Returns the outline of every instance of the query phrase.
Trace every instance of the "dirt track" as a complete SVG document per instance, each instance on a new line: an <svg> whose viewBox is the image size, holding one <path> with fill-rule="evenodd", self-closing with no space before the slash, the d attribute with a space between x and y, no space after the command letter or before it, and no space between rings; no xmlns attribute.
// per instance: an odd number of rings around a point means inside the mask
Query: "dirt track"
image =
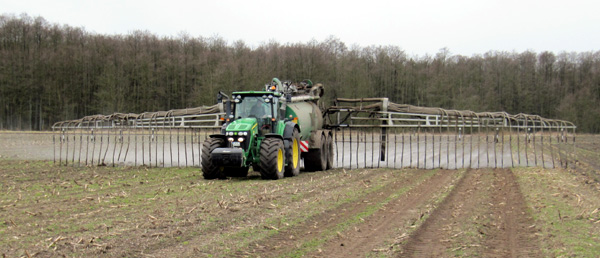
<svg viewBox="0 0 600 258"><path fill-rule="evenodd" d="M511 171L502 169L495 170L469 170L457 186L443 202L430 218L408 239L401 253L408 257L438 257L451 256L453 251L457 254L471 256L479 255L497 257L532 257L539 256L539 245L535 236L535 226L526 206L518 185Z"/></svg>
<svg viewBox="0 0 600 258"><path fill-rule="evenodd" d="M367 253L377 245L393 236L395 232L394 225L400 226L412 220L416 221L420 215L418 208L428 200L433 197L434 193L450 183L457 171L442 171L435 173L424 173L420 175L410 173L403 177L396 178L377 191L372 192L365 196L350 203L345 204L312 217L300 225L289 230L282 232L271 238L260 241L259 246L264 246L259 252L263 256L275 256L295 249L298 241L303 242L312 238L319 237L327 238L333 237L328 244L324 246L315 255L327 257L347 257L353 254L360 255ZM356 220L357 217L362 223L352 226L343 231L344 227L338 226L346 222ZM276 242L276 248L268 244ZM371 216L366 216L369 212L374 210ZM410 207L412 210L403 210ZM433 185L437 187L429 187Z"/></svg>

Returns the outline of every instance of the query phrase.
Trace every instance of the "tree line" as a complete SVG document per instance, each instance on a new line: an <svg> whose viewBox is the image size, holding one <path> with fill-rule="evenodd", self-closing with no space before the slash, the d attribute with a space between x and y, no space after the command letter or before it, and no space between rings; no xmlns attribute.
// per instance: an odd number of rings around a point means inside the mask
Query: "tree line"
<svg viewBox="0 0 600 258"><path fill-rule="evenodd" d="M525 113L572 121L577 125L579 132L600 133L600 52L511 52L491 51L470 56L454 55L446 48L433 55L409 56L398 46L349 46L332 36L323 41L310 40L303 42L282 44L273 40L252 48L242 41L229 42L219 37L193 37L185 33L169 37L161 37L146 31L136 31L123 35L106 35L88 32L82 28L53 24L40 17L5 15L0 16L0 130L47 130L55 122L94 114L133 113L213 105L217 91L258 90L273 77L288 80L310 79L325 84L325 99L330 102L333 98L389 97L391 102L415 105L479 111L505 111L512 114Z"/></svg>

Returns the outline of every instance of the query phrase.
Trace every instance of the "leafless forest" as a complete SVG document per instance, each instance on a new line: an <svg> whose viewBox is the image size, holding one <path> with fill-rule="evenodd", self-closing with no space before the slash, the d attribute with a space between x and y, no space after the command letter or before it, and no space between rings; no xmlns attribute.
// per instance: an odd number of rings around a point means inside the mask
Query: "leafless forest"
<svg viewBox="0 0 600 258"><path fill-rule="evenodd" d="M321 42L305 38L289 39L287 44L271 41L251 47L242 40L231 42L217 36L207 37L182 33L175 37L161 37L146 31L135 31L125 35L102 35L66 25L55 24L40 17L1 15L0 20L0 129L29 130L48 129L55 121L80 118L86 115L153 111L213 104L216 93L220 90L224 91L257 89L274 77L293 80L309 78L327 85L325 97L330 101L337 97L354 98L384 96L397 103L479 111L504 111L515 114L520 112L573 121L578 127L578 132L600 133L600 52L560 53L527 51L522 53L490 51L479 55L468 56L454 55L448 48L430 56L410 56L403 51L399 41L397 46L350 46L333 36Z"/></svg>

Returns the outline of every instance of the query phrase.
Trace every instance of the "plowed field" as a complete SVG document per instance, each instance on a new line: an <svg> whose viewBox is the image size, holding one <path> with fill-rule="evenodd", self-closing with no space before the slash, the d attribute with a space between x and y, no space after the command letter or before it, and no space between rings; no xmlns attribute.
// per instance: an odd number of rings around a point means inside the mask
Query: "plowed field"
<svg viewBox="0 0 600 258"><path fill-rule="evenodd" d="M198 168L155 168L73 167L57 166L45 161L28 161L0 158L0 254L4 257L87 257L91 256L120 257L451 257L459 256L506 257L538 257L559 256L600 257L600 188L597 182L586 173L563 169L526 168L441 170L337 169L325 172L303 173L299 176L276 181L264 180L252 171L250 177L208 181L203 179Z"/></svg>

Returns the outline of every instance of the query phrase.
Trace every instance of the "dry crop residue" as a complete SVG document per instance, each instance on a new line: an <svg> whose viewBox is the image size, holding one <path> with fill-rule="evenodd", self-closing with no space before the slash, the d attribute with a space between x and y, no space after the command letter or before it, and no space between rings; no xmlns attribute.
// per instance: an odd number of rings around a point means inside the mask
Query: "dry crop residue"
<svg viewBox="0 0 600 258"><path fill-rule="evenodd" d="M514 176L509 169L486 169L484 170L469 170L461 181L439 207L415 233L408 239L400 253L404 257L436 257L459 256L525 257L533 257L540 256L539 245L533 220L529 214L523 197Z"/></svg>
<svg viewBox="0 0 600 258"><path fill-rule="evenodd" d="M264 247L254 252L264 256L282 256L303 254L312 252L314 256L331 257L342 256L346 257L354 255L362 256L376 246L393 236L395 232L394 225L401 226L422 216L418 208L426 209L423 204L432 197L433 193L443 188L451 181L457 171L406 171L400 173L400 176L388 177L389 182L379 189L352 201L341 205L314 216L297 226L261 241L255 245ZM319 248L311 246L314 242L324 246Z"/></svg>
<svg viewBox="0 0 600 258"><path fill-rule="evenodd" d="M313 216L299 224L270 237L250 244L251 252L246 254L265 256L276 256L280 255L285 256L299 252L311 251L310 245L311 241L322 243L333 238L341 238L348 241L347 242L352 250L354 244L359 244L353 241L354 237L345 234L352 234L345 231L348 227L353 227L359 221L363 221L363 216L365 216L387 198L402 189L416 188L423 189L422 185L427 185L433 183L446 183L456 171L448 171L428 174L421 171L410 170L401 172L384 178L386 182L375 190L330 209L327 209ZM348 253L350 250L334 250L325 249L331 251L331 255L323 254L318 255L330 256L340 252ZM368 179L364 184L365 188L376 187L369 184L373 183Z"/></svg>
<svg viewBox="0 0 600 258"><path fill-rule="evenodd" d="M434 197L445 189L455 178L457 171L453 170L447 170L443 171L439 171L432 176L413 187L384 205L370 216L364 219L364 222L343 233L343 237L338 237L330 241L321 251L314 254L326 257L363 257L368 253L372 251L384 251L384 249L378 249L379 246L389 240L403 234L421 218L429 212L430 202Z"/></svg>

